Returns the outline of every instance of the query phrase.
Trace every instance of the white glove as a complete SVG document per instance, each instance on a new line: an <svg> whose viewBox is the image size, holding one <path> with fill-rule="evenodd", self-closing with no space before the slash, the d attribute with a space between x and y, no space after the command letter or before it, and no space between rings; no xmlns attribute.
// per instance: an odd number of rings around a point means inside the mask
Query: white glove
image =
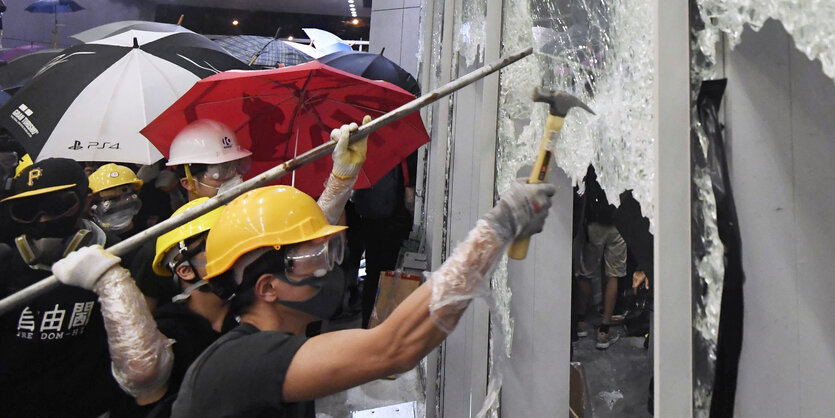
<svg viewBox="0 0 835 418"><path fill-rule="evenodd" d="M331 133L331 140L338 142L333 152L333 167L332 174L338 178L343 179L349 179L357 176L363 163L366 159L367 147L367 136L352 144L349 141L350 133L358 131L358 125L354 123L344 125L338 129L334 129ZM363 119L363 124L371 122L371 117L367 115Z"/></svg>
<svg viewBox="0 0 835 418"><path fill-rule="evenodd" d="M56 262L52 265L52 272L61 283L82 288L92 291L96 283L110 268L119 264L122 259L106 251L99 245L94 246L84 247L73 252L68 255L63 259Z"/></svg>
<svg viewBox="0 0 835 418"><path fill-rule="evenodd" d="M494 208L489 211L483 218L491 226L502 239L509 240L527 237L542 231L549 210L551 206L551 198L556 192L556 187L550 183L532 184L526 183L526 179L518 179L510 188L503 193L501 198Z"/></svg>

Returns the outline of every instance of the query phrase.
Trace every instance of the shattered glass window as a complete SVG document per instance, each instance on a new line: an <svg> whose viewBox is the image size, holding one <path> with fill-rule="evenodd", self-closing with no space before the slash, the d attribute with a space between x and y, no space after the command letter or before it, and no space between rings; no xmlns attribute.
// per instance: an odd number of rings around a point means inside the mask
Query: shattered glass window
<svg viewBox="0 0 835 418"><path fill-rule="evenodd" d="M828 77L835 79L835 24L835 2L828 0L696 0L700 16L706 28L698 33L698 49L709 58L712 65L716 60L716 46L722 33L726 34L731 47L737 45L746 26L756 31L770 18L780 21L788 33L793 37L796 47L811 60L819 59L822 63L823 71Z"/></svg>
<svg viewBox="0 0 835 418"><path fill-rule="evenodd" d="M724 247L717 228L717 210L710 170L704 165L695 162L708 159L713 150L709 149L706 133L695 112L696 106L695 100L702 81L718 78L722 69L718 65L717 48L724 35L731 49L740 42L742 33L747 26L757 32L768 19L779 20L793 39L796 47L811 60L819 59L824 73L835 80L835 26L831 25L835 17L835 2L821 0L695 0L697 15L691 16L692 45L691 50L692 122L694 161L692 174L693 190L692 215L693 253L694 305L694 416L709 417L716 373L717 348L725 270Z"/></svg>
<svg viewBox="0 0 835 418"><path fill-rule="evenodd" d="M496 183L496 191L506 190L522 167L531 164L540 142L547 113L547 106L531 102L531 94L535 87L542 86L568 92L588 104L598 115L591 115L581 111L570 112L555 144L555 161L576 183L582 180L589 164L593 164L609 201L617 205L620 193L630 189L651 222L655 199L652 192L655 166L654 143L652 120L653 98L654 38L646 23L651 10L649 0L610 1L606 0L506 0L504 9L502 45L503 56L533 44L536 55L503 70L501 78ZM493 276L493 292L496 305L491 323L491 378L486 405L495 417L501 378L501 362L512 353L513 319L509 308L512 295L508 285L506 261L501 262Z"/></svg>

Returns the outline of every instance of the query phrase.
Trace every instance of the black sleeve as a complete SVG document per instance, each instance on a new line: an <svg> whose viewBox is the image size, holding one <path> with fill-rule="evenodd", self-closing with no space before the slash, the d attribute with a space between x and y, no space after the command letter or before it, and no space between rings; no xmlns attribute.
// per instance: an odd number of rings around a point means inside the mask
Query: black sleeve
<svg viewBox="0 0 835 418"><path fill-rule="evenodd" d="M155 254L155 240L149 240L130 255L129 263L124 265L130 272L135 281L137 286L145 296L156 299L159 304L167 303L178 291L170 277L165 277L157 275L153 270L152 265Z"/></svg>
<svg viewBox="0 0 835 418"><path fill-rule="evenodd" d="M418 155L418 151L416 151L408 156L406 160L406 165L408 172L408 178L407 187L414 188L416 187L417 167Z"/></svg>
<svg viewBox="0 0 835 418"><path fill-rule="evenodd" d="M8 278L8 273L10 270L11 262L11 258L13 254L13 249L9 245L4 243L0 243L0 271L7 272L4 274L0 274L0 297L5 297L9 294L8 289L9 280L5 280Z"/></svg>

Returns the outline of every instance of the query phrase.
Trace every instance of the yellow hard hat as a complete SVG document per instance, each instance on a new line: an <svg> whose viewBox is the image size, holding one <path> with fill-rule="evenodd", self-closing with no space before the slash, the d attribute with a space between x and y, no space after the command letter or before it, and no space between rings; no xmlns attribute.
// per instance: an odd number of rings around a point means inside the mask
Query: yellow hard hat
<svg viewBox="0 0 835 418"><path fill-rule="evenodd" d="M17 166L15 170L15 177L19 176L22 171L26 168L34 164L30 156L27 152L23 157L20 158Z"/></svg>
<svg viewBox="0 0 835 418"><path fill-rule="evenodd" d="M209 280L227 271L242 256L258 248L269 247L279 248L283 246L307 241L337 233L346 229L346 227L330 225L321 209L310 196L292 187L286 186L269 186L252 190L238 197L230 203L208 235L206 243L207 273L204 279Z"/></svg>
<svg viewBox="0 0 835 418"><path fill-rule="evenodd" d="M124 166L110 163L102 166L89 176L88 180L91 191L95 194L108 189L128 184L134 184L138 190L144 183L135 174L132 170Z"/></svg>
<svg viewBox="0 0 835 418"><path fill-rule="evenodd" d="M173 273L164 263L165 255L177 244L206 231L210 230L219 217L225 206L221 206L158 237L156 243L156 248L155 257L153 261L152 268L157 275L166 276ZM182 206L173 213L172 217L180 214L191 208L200 205L209 199L204 197L189 202Z"/></svg>

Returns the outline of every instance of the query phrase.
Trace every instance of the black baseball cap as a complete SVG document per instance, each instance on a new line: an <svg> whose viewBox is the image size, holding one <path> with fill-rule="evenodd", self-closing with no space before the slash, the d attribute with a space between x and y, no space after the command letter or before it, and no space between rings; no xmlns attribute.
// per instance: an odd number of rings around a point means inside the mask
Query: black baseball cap
<svg viewBox="0 0 835 418"><path fill-rule="evenodd" d="M26 168L13 181L13 195L2 200L3 202L68 189L73 189L80 195L87 195L89 187L88 180L82 167L74 160L63 158L50 158L38 162Z"/></svg>

